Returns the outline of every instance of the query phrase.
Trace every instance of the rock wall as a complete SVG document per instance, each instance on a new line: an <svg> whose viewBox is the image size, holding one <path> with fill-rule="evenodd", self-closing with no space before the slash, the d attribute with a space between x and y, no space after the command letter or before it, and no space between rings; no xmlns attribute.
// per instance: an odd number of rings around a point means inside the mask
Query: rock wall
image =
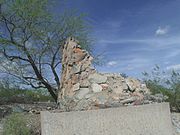
<svg viewBox="0 0 180 135"><path fill-rule="evenodd" d="M114 107L124 105L134 105L141 104L145 103L145 96L149 94L149 89L147 89L146 85L142 83L138 80L130 77L126 78L123 77L119 74L113 74L107 73L105 74L99 73L93 68L92 63L93 58L87 51L82 49L76 40L72 38L68 38L63 48L62 64L61 83L61 91L59 94L59 101L61 109L65 109L66 111L75 110L86 110L100 108Z"/></svg>

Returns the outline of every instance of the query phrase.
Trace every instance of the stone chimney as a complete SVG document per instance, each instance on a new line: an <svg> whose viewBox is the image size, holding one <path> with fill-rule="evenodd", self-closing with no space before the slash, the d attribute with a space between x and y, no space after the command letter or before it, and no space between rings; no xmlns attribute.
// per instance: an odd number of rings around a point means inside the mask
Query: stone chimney
<svg viewBox="0 0 180 135"><path fill-rule="evenodd" d="M87 51L82 49L80 45L78 44L79 42L73 38L68 38L63 48L62 64L61 83L61 93L59 98L69 97L70 98L74 96L76 91L77 91L81 88L88 88L89 85L87 81L88 79L89 74L95 72L94 68L92 68L92 64L91 63L93 59L93 58Z"/></svg>

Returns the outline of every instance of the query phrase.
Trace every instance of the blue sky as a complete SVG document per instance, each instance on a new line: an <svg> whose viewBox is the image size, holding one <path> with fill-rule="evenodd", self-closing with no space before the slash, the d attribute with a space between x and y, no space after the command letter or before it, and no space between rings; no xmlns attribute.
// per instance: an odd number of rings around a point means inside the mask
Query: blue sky
<svg viewBox="0 0 180 135"><path fill-rule="evenodd" d="M89 22L93 27L93 32L92 34L96 39L94 44L95 48L94 52L97 54L103 53L105 62L104 66L97 67L98 70L102 72L112 72L125 73L131 76L141 77L143 71L149 71L157 64L163 69L168 70L175 69L179 70L180 68L180 4L180 0L73 0L68 2L69 5L72 5L80 11L87 13L89 17Z"/></svg>

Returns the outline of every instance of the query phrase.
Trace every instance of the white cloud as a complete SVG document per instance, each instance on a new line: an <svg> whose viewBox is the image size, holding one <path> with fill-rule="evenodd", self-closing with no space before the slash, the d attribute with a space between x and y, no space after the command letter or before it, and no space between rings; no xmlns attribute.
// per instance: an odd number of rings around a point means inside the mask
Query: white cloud
<svg viewBox="0 0 180 135"><path fill-rule="evenodd" d="M116 61L110 61L106 64L109 66L114 66L118 64L118 62Z"/></svg>
<svg viewBox="0 0 180 135"><path fill-rule="evenodd" d="M156 30L155 34L158 36L162 35L166 35L169 31L169 27L167 26L165 27L160 27Z"/></svg>
<svg viewBox="0 0 180 135"><path fill-rule="evenodd" d="M176 49L172 49L172 50L168 52L168 54L163 57L167 59L174 57L176 57L180 55L180 50L175 48Z"/></svg>
<svg viewBox="0 0 180 135"><path fill-rule="evenodd" d="M180 70L180 64L175 64L177 65L172 65L165 68L168 70Z"/></svg>
<svg viewBox="0 0 180 135"><path fill-rule="evenodd" d="M164 64L167 65L171 63L169 61L165 61Z"/></svg>
<svg viewBox="0 0 180 135"><path fill-rule="evenodd" d="M177 36L173 36L164 38L156 38L158 37L150 38L143 38L145 39L140 38L128 39L129 38L125 39L120 39L122 38L116 39L107 40L109 39L103 39L99 40L99 42L97 43L104 45L103 47L106 47L110 45L108 44L115 44L119 45L117 44L128 43L137 43L150 45L157 48L158 47L163 48L161 47L165 48L164 47L172 46L174 44L180 44L180 39L179 37L180 35L175 35Z"/></svg>
<svg viewBox="0 0 180 135"><path fill-rule="evenodd" d="M126 66L124 70L129 70L127 71L134 70L134 67L132 65L128 65L126 69Z"/></svg>
<svg viewBox="0 0 180 135"><path fill-rule="evenodd" d="M99 40L99 43L106 44L107 47L109 43L112 44L127 43L151 43L149 42L153 43L152 42L154 43L158 41L155 39L113 39L109 40L107 39L106 39Z"/></svg>

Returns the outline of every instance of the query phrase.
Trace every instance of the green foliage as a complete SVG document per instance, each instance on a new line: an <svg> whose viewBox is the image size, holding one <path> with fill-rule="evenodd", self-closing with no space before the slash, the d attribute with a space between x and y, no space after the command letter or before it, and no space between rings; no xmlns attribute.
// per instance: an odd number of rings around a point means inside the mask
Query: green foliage
<svg viewBox="0 0 180 135"><path fill-rule="evenodd" d="M60 74L59 70L61 70L61 53L65 40L70 37L74 37L75 39L79 40L81 46L86 49L91 50L91 42L89 25L86 21L85 15L76 11L69 9L68 10L63 7L59 7L60 11L57 15L53 13L54 9L51 9L53 4L51 0L0 0L1 5L0 22L0 53L4 54L0 56L0 66L2 66L3 71L2 72L9 75L14 77L16 82L25 84L30 86L34 88L46 88L54 99L57 102L57 93L60 89ZM48 77L51 75L53 77Z"/></svg>
<svg viewBox="0 0 180 135"><path fill-rule="evenodd" d="M12 89L14 88L8 89L1 87L0 90L0 104L15 103L25 103L42 102L53 101L53 99L47 91L46 89L32 90Z"/></svg>
<svg viewBox="0 0 180 135"><path fill-rule="evenodd" d="M20 46L29 41L34 42L35 45L34 45L30 48L33 49L33 46L37 46L37 43L41 45L44 40L44 44L54 46L55 42L57 46L61 45L62 40L66 40L69 37L74 37L78 39L81 45L85 48L89 48L90 41L89 36L89 29L87 24L85 20L85 15L83 14L79 14L77 11L73 10L68 10L64 9L56 16L51 12L50 11L50 7L54 4L50 1L46 0L1 0L2 6L0 18L2 23L6 19L8 25L10 34L11 37L9 38L1 37L0 43L5 44L9 44L17 46ZM11 38L13 39L13 43L10 39ZM3 31L2 34L4 34Z"/></svg>
<svg viewBox="0 0 180 135"><path fill-rule="evenodd" d="M8 117L5 121L4 124L3 135L30 135L31 133L30 128L27 127L27 121L26 117L22 114L21 114L16 113L12 114L9 116Z"/></svg>
<svg viewBox="0 0 180 135"><path fill-rule="evenodd" d="M168 96L167 102L170 102L171 108L172 109L180 112L180 73L177 71L171 70L173 71L168 72L162 71L159 66L156 66L152 71L151 73L144 72L143 74L145 78L144 79L145 82L147 86L150 90L152 94L155 94L160 93L164 95Z"/></svg>

